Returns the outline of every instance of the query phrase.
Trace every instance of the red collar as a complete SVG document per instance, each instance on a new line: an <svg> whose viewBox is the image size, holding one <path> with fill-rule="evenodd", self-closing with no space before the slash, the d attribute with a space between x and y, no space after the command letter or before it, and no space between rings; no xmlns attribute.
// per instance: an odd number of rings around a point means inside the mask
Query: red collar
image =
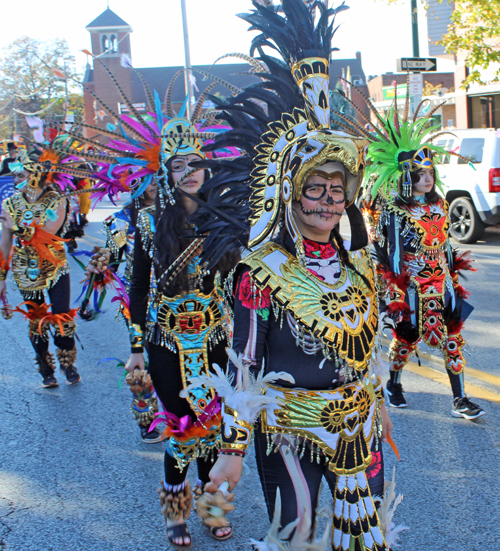
<svg viewBox="0 0 500 551"><path fill-rule="evenodd" d="M336 250L331 242L326 243L322 243L316 242L306 238L303 238L303 243L306 257L315 258L327 259L332 257L337 254Z"/></svg>

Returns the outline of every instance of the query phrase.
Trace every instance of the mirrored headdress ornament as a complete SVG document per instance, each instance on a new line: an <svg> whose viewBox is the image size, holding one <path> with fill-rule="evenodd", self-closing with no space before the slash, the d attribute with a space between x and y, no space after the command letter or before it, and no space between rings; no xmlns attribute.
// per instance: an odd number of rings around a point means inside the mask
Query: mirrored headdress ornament
<svg viewBox="0 0 500 551"><path fill-rule="evenodd" d="M161 205L174 202L173 189L169 184L168 171L169 160L174 156L196 153L202 159L208 156L200 150L204 142L211 143L216 135L229 127L218 125L209 125L214 119L202 113L203 105L211 89L217 84L227 87L236 94L239 90L223 80L207 72L196 69L191 69L214 81L200 95L194 107L190 119L184 118L187 100L181 109L178 118L174 118L172 96L176 80L185 70L177 71L167 89L163 106L156 91L152 92L141 73L132 66L130 57L122 55L122 65L134 71L142 82L146 98L146 113L140 113L124 92L109 69L100 60L87 50L82 50L103 67L116 87L126 108L126 113L117 114L91 90L87 90L113 122L107 124L105 128L83 123L78 124L65 134L74 138L87 148L75 151L79 157L87 160L96 168L94 176L98 181L99 189L107 191L94 197L100 201L106 194L112 199L122 192L131 192L133 200L142 195L155 176L158 182ZM102 143L96 138L85 137L84 133L106 139L106 143ZM221 156L238 153L233 147L230 152L216 152Z"/></svg>
<svg viewBox="0 0 500 551"><path fill-rule="evenodd" d="M214 147L235 142L247 155L223 166L215 162L206 163L215 175L211 179L209 204L205 207L214 217L213 224L207 223L202 228L210 233L204 248L204 257L215 263L222 253L237 246L256 247L271 237L285 224L301 258L302 237L292 214L292 202L300 199L304 182L317 167L329 162L340 162L346 167L346 207L353 203L363 176L365 139L330 130L329 79L329 61L336 14L348 8L344 4L330 9L324 1L309 3L302 0L284 0L278 10L254 0L254 11L239 16L261 33L252 40L251 54L258 50L259 56L256 60L263 68L255 74L260 80L233 98L223 100L215 98L216 107L222 111L219 117L228 122L232 129L216 138ZM282 59L271 57L264 53L264 46L278 51ZM236 172L240 174L238 183L234 180Z"/></svg>

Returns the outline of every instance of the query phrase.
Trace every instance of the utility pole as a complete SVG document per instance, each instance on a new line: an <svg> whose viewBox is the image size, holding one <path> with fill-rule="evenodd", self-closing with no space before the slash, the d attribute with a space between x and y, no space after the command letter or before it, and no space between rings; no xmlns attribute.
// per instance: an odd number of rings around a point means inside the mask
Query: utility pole
<svg viewBox="0 0 500 551"><path fill-rule="evenodd" d="M418 25L418 17L417 0L411 0L411 12L412 30L413 52L413 57L420 58L419 49Z"/></svg>
<svg viewBox="0 0 500 551"><path fill-rule="evenodd" d="M423 78L422 74L419 72L410 73L411 104L411 113L414 114L415 110L422 100ZM413 58L420 58L419 49L418 22L418 17L417 0L411 0L411 14L413 53Z"/></svg>
<svg viewBox="0 0 500 551"><path fill-rule="evenodd" d="M187 98L186 118L190 119L191 111L191 100L193 96L192 74L191 67L190 55L189 40L187 20L187 13L185 0L181 0L181 4L183 27L185 57L185 68L186 70L184 74L185 91Z"/></svg>

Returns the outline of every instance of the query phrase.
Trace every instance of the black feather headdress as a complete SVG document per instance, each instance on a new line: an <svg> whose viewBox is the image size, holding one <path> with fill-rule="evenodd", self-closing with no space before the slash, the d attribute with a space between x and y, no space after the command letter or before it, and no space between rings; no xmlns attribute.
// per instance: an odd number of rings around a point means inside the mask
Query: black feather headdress
<svg viewBox="0 0 500 551"><path fill-rule="evenodd" d="M244 246L252 249L270 238L285 224L300 254L303 240L292 216L291 202L300 198L303 182L314 168L330 161L342 162L346 169L347 206L351 205L359 187L363 171L363 151L366 141L330 130L329 87L329 58L332 50L331 41L336 30L335 15L348 8L344 3L336 8L329 8L324 0L306 3L302 0L284 0L279 8L268 7L254 0L254 11L238 15L261 33L252 40L251 53L259 52L258 63L268 70L252 73L261 80L228 99L211 97L219 113L218 118L225 121L232 129L218 135L206 151L235 146L245 154L231 161L213 159L197 163L199 167L210 168L214 177L202 187L208 202L198 200L202 208L197 212L196 222L201 234L207 235L202 258L212 267L225 252ZM266 47L281 55L281 60L263 52Z"/></svg>

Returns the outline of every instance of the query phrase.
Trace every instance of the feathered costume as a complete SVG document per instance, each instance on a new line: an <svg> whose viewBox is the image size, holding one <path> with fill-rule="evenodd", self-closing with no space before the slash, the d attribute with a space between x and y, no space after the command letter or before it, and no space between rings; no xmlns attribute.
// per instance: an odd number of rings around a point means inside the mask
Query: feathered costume
<svg viewBox="0 0 500 551"><path fill-rule="evenodd" d="M436 165L449 155L458 155L433 143L438 136L447 132L438 132L439 125L432 125L432 116L437 107L424 116L418 117L425 100L418 106L413 117L409 118L409 96L407 96L401 116L396 102L384 117L368 102L375 115L374 131L369 132L341 114L346 128L363 136L369 140L367 157L372 199L365 197L364 207L367 221L372 224L371 236L377 253L379 277L387 315L395 321L390 325L394 338L390 346L391 378L387 385L391 406L406 407L401 385L401 372L420 342L443 353L455 401L452 414L469 418L485 413L465 397L463 375L465 365L464 350L465 343L461 334L462 326L473 309L464 299L468 296L459 282L459 272L473 269L467 257L452 249L449 240L449 227L448 204L434 189L443 190ZM425 195L413 196L415 184L418 180L420 171L433 171L434 185Z"/></svg>
<svg viewBox="0 0 500 551"><path fill-rule="evenodd" d="M265 69L255 74L262 80L229 99L213 98L221 120L227 121L232 129L216 137L207 150L229 144L237 145L246 155L230 161L213 159L197 163L215 174L201 189L209 196L199 212L200 234L206 235L202 258L212 266L226 251L243 246L251 251L239 264L227 286L227 294L234 302L234 348L244 365L229 364L237 382L248 369L256 375L260 369L286 372L286 376L264 385L263 396L280 405L268 408L263 401L252 419L240 414L248 408L245 393L222 404L222 454L245 455L260 409L260 421L255 431L257 461L270 517L275 514L273 534L256 546L260 549L324 549L319 540L311 541L320 480L326 476L334 498L332 541L334 550L387 550L370 491L381 494L383 475L381 448L377 445L377 411L382 400L380 380L372 372L378 315L373 274L369 254L362 248L367 244L365 230L354 232L350 251L335 227L331 243L317 243L302 236L293 216L292 203L300 200L304 183L311 174L319 173L328 179L340 177L344 183L346 208L360 215L353 203L363 175L366 140L330 130L329 85L329 61L334 24L331 18L347 7L328 8L324 2L313 2L309 8L302 0L284 0L281 7L285 15L254 0L255 11L240 16L261 32L252 42L252 52L259 51L259 62ZM263 47L270 47L280 53L284 61L264 54ZM280 508L275 508L276 495L281 495ZM278 525L288 528L276 534Z"/></svg>
<svg viewBox="0 0 500 551"><path fill-rule="evenodd" d="M206 484L215 453L220 444L220 407L213 390L202 385L190 389L185 398L179 398L179 392L189 385L188 377L208 374L214 359L224 358L224 347L229 342L230 322L220 287L217 269L209 270L201 266L199 258L202 240L193 238L194 228L186 223L177 187L199 169L181 160L188 155L201 159L212 157L235 157L239 152L233 145L213 148L213 153L207 154L201 151L204 143L211 144L218 133L229 129L227 125L217 125L200 115L206 93L201 95L189 121L182 111L176 118L172 108L173 81L168 87L165 100L165 115L157 93L151 93L145 84L148 115L138 113L108 70L131 114L118 116L102 102L103 107L115 120L114 128L92 130L113 139L103 148L93 140L82 138L83 142L106 151L101 153L83 154L86 159L97 164L100 183L112 197L123 189L130 189L134 199L141 195L155 177L158 184L157 205L141 209L132 237L129 225L118 215L108 222L108 242L115 251L125 246L125 240L133 240L133 264L129 290L129 325L132 353L141 353L147 348L149 361L148 368L151 380L135 369L130 377L131 387L138 388L141 381L151 382L166 411L150 426L153 431L161 419L167 426L163 434L167 441L165 460L165 480L159 494L163 512L168 522L188 517L191 504L190 488L185 479L190 462L197 461L200 484ZM180 231L178 256L166 266L159 250L176 230ZM169 538L188 533L184 525L166 530ZM234 93L240 91L218 78L206 73L218 83L225 85ZM174 229L168 232L163 228L170 222ZM123 62L132 69L129 59ZM181 176L175 181L174 171ZM179 292L179 279L184 285Z"/></svg>
<svg viewBox="0 0 500 551"><path fill-rule="evenodd" d="M76 358L74 335L76 328L74 320L75 311L70 309L69 265L66 258L62 236L66 232L68 221L68 197L78 193L73 182L73 177L89 177L93 172L80 166L82 161L77 157L68 153L70 138L64 135L56 135L50 142L46 141L36 162L25 155L12 165L13 172L29 171L29 178L17 186L23 189L4 201L2 208L10 215L13 225L9 239L5 238L4 243L15 241L12 252L12 276L25 301L28 311L16 309L27 316L30 321L30 339L37 355L36 360L43 378L42 387L58 386L54 376L55 364L48 350L48 339L50 328L54 329L54 340L61 366L70 384L78 382L80 378L73 364ZM59 219L61 225L54 234L43 228ZM53 311L49 312L43 298L47 291ZM0 278L5 280L9 266L0 273ZM36 198L41 188L42 194Z"/></svg>

